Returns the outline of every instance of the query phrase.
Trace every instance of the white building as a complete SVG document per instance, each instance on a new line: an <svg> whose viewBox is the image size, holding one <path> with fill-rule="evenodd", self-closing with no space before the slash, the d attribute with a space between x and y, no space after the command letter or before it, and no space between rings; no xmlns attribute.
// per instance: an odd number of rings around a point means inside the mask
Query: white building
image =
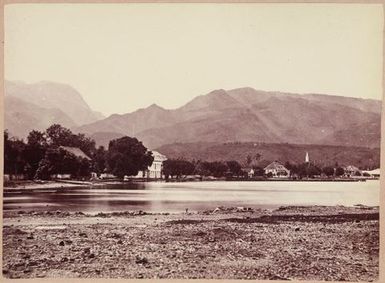
<svg viewBox="0 0 385 283"><path fill-rule="evenodd" d="M163 162L168 159L166 158L167 157L156 151L152 151L152 155L154 158L154 160L151 166L145 171L139 171L138 175L134 177L139 178L144 178L159 179L163 178Z"/></svg>
<svg viewBox="0 0 385 283"><path fill-rule="evenodd" d="M290 175L290 170L289 170L283 166L283 165L276 161L273 162L264 168L265 173L267 176L270 172L273 178L282 178L289 177Z"/></svg>

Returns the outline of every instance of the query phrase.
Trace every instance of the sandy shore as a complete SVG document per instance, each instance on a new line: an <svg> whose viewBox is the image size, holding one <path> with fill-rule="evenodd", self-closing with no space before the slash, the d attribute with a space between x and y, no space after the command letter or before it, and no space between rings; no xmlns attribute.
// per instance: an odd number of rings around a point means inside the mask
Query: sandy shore
<svg viewBox="0 0 385 283"><path fill-rule="evenodd" d="M274 211L264 210L241 212L231 209L208 211L191 214L147 214L143 212L128 212L88 215L80 213L56 212L4 212L3 243L3 275L9 278L58 277L150 278L215 278L238 279L292 279L358 281L374 281L378 279L379 250L379 235L378 208L368 207L330 207L314 206L312 207L283 207Z"/></svg>

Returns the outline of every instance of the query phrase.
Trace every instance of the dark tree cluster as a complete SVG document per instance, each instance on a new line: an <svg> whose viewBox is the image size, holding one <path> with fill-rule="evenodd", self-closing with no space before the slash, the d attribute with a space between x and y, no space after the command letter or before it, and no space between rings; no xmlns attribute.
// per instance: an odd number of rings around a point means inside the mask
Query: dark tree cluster
<svg viewBox="0 0 385 283"><path fill-rule="evenodd" d="M147 148L139 141L135 138L125 136L121 138L110 141L108 151L106 155L106 162L109 173L110 172L116 176L122 178L126 175L131 176L137 175L139 171L143 171L152 165L154 158L151 151L147 151Z"/></svg>
<svg viewBox="0 0 385 283"><path fill-rule="evenodd" d="M167 179L168 177L175 178L173 177L179 178L182 176L190 175L195 173L195 165L191 162L185 160L175 159L170 159L163 162L163 173Z"/></svg>
<svg viewBox="0 0 385 283"><path fill-rule="evenodd" d="M49 179L52 175L61 174L70 174L72 178L81 178L90 177L91 171L99 174L107 171L119 177L126 175L136 175L139 170L144 170L153 163L153 159L152 154L136 138L124 137L110 142L108 151L103 147L96 148L94 140L91 139L83 134L75 134L70 130L55 123L43 132L34 130L29 133L26 143L22 140L10 137L7 131L4 132L4 173L13 176L23 175L29 179ZM63 146L78 148L86 154L90 159L76 155L64 149Z"/></svg>
<svg viewBox="0 0 385 283"><path fill-rule="evenodd" d="M163 164L163 172L166 177L179 178L182 176L190 175L194 174L204 176L224 177L227 176L243 176L244 173L240 164L236 161L229 161L225 162L217 161L210 162L202 161L194 161L192 162L181 159L168 159Z"/></svg>
<svg viewBox="0 0 385 283"><path fill-rule="evenodd" d="M299 177L300 178L313 178L316 176L321 176L322 174L328 177L332 177L333 176L337 177L342 176L345 172L343 168L337 165L336 167L328 166L321 168L311 163L293 164L289 163L291 162L285 162L285 167L290 170L291 175L295 175Z"/></svg>

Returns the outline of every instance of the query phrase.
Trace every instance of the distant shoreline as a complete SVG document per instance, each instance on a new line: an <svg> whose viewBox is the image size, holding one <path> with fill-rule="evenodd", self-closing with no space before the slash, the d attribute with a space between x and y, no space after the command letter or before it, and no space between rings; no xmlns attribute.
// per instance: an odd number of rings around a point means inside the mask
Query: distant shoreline
<svg viewBox="0 0 385 283"><path fill-rule="evenodd" d="M202 182L364 182L368 180L378 180L378 178L374 179L305 179L300 179L296 180L290 179L274 179L231 179L223 180L225 179L211 180L182 180L184 179L177 180L175 179L171 181L162 179L158 180L133 180L129 181L111 180L99 181L95 182L87 181L67 180L59 181L50 181L38 182L30 181L16 182L11 186L3 186L3 192L16 191L22 191L27 190L29 191L45 189L66 189L74 187L94 187L96 188L104 186L113 185L121 185L133 183L147 183L158 182L171 183Z"/></svg>

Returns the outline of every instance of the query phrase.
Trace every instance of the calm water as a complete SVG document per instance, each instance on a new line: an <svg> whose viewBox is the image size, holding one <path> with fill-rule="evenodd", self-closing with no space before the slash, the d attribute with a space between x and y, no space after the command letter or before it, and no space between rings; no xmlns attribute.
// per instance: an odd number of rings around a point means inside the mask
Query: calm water
<svg viewBox="0 0 385 283"><path fill-rule="evenodd" d="M157 212L182 212L187 208L191 211L210 209L220 206L238 206L271 208L283 205L344 205L349 206L357 204L374 205L379 205L379 193L380 185L378 179L364 182L197 182L175 183L162 183L158 182L134 184L109 185L98 188L69 188L63 191L51 190L17 193L4 193L4 210L59 210L93 212L101 211L105 212L110 211L139 210Z"/></svg>

